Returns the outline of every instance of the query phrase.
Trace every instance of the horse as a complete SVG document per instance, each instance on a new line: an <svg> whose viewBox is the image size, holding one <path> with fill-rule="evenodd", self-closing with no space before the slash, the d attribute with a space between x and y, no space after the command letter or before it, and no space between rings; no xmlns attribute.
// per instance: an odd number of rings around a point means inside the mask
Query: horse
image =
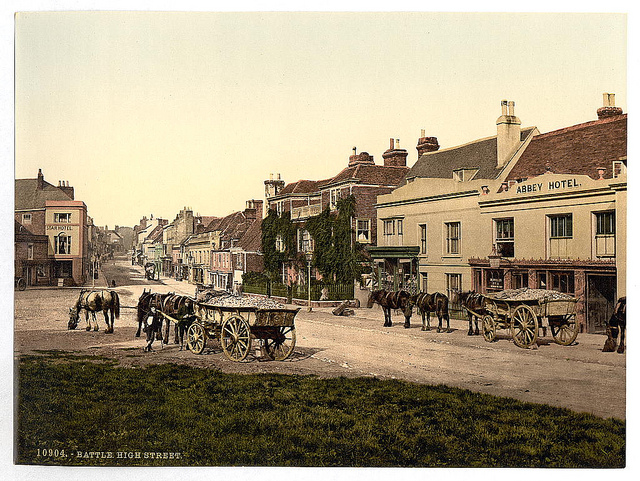
<svg viewBox="0 0 640 481"><path fill-rule="evenodd" d="M169 295L164 300L162 308L162 312L170 316L176 320L174 332L174 344L180 344L180 350L184 349L184 336L187 330L195 318L193 306L195 302L190 297L178 295ZM167 344L169 340L169 320L165 318L165 334L162 341Z"/></svg>
<svg viewBox="0 0 640 481"><path fill-rule="evenodd" d="M143 351L148 352L152 350L152 344L154 340L154 335L157 340L162 340L162 330L163 318L160 313L164 299L171 294L164 294L154 293L145 289L139 299L137 307L137 314L138 330L135 337L139 337L143 322L145 326L143 330L146 334L147 344ZM148 325L147 320L152 315L152 321Z"/></svg>
<svg viewBox="0 0 640 481"><path fill-rule="evenodd" d="M489 313L485 308L485 296L472 290L470 291L453 291L458 301L467 312L469 325L468 336L476 335L480 335L478 324L478 315L482 316ZM475 331L472 327L472 323L475 319Z"/></svg>
<svg viewBox="0 0 640 481"><path fill-rule="evenodd" d="M626 296L618 299L612 315L607 324L607 337L602 352L614 352L616 349L618 334L620 332L620 342L617 349L617 353L624 353L625 347L626 315Z"/></svg>
<svg viewBox="0 0 640 481"><path fill-rule="evenodd" d="M404 328L410 328L410 319L412 312L412 307L411 296L408 291L399 290L401 291L390 292L383 289L370 292L368 300L367 307L371 308L375 302L382 307L385 319L384 327L392 327L391 313L391 309L398 309L402 311L405 317Z"/></svg>
<svg viewBox="0 0 640 481"><path fill-rule="evenodd" d="M99 328L96 313L102 311L104 315L106 326L105 333L114 333L114 319L119 318L120 312L120 301L117 292L110 290L104 290L90 291L83 289L80 294L75 304L69 311L68 329L71 330L76 328L78 324L81 310L85 309L86 330L91 331L91 324L89 317L90 312L95 325L93 330L98 332Z"/></svg>
<svg viewBox="0 0 640 481"><path fill-rule="evenodd" d="M447 332L451 332L449 314L449 300L447 296L441 293L437 292L430 294L421 292L411 297L412 304L416 306L419 310L422 316L422 331L427 331L431 329L430 324L430 313L433 312L437 315L439 323L437 330L439 334L442 330L442 319L444 318L447 323ZM426 315L426 324L425 321L425 313Z"/></svg>

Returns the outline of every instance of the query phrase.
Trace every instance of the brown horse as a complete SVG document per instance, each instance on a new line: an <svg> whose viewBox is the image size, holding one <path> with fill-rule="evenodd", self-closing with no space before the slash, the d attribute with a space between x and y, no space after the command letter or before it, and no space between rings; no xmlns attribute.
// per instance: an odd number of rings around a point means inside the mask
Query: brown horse
<svg viewBox="0 0 640 481"><path fill-rule="evenodd" d="M618 332L620 335L620 342L617 348L617 353L624 353L625 347L626 317L626 296L618 299L612 315L607 324L607 337L602 352L615 352L618 339Z"/></svg>
<svg viewBox="0 0 640 481"><path fill-rule="evenodd" d="M78 324L81 310L85 309L86 330L91 331L91 323L89 319L89 313L95 324L93 330L98 332L99 328L96 313L102 311L104 315L106 326L105 333L114 333L114 318L119 318L120 312L120 302L117 292L110 290L94 290L90 291L82 289L74 306L70 308L68 325L68 329L75 329Z"/></svg>
<svg viewBox="0 0 640 481"><path fill-rule="evenodd" d="M135 336L139 338L143 323L147 344L144 349L145 352L151 351L154 338L161 341L162 339L162 330L163 318L160 313L165 298L172 294L164 294L154 293L145 289L139 299L137 307L137 315L138 329ZM152 317L151 324L147 322L150 316Z"/></svg>
<svg viewBox="0 0 640 481"><path fill-rule="evenodd" d="M473 291L454 291L454 294L457 300L467 312L469 326L468 335L480 335L478 324L478 316L482 316L489 313L485 308L485 296L472 290ZM472 321L475 321L475 330L472 329Z"/></svg>
<svg viewBox="0 0 640 481"><path fill-rule="evenodd" d="M179 295L169 295L163 300L162 312L170 316L177 321L174 327L174 344L180 344L180 351L184 346L184 336L187 330L195 318L194 311L194 300L190 297ZM170 324L169 319L165 318L165 333L162 340L166 345L169 341L169 334Z"/></svg>
<svg viewBox="0 0 640 481"><path fill-rule="evenodd" d="M415 305L420 312L422 317L422 330L427 331L431 329L430 324L430 313L433 312L437 315L439 323L437 330L439 334L442 330L442 322L443 318L446 319L447 327L447 332L451 332L449 314L449 300L447 296L441 293L437 292L430 294L421 292L411 297L412 304ZM425 320L425 314L426 316L426 323Z"/></svg>
<svg viewBox="0 0 640 481"><path fill-rule="evenodd" d="M394 309L398 309L402 311L405 317L404 328L410 328L410 319L412 312L412 308L411 295L405 290L390 292L383 289L371 292L368 299L367 307L371 308L375 302L382 307L385 318L384 327L392 327L391 310Z"/></svg>

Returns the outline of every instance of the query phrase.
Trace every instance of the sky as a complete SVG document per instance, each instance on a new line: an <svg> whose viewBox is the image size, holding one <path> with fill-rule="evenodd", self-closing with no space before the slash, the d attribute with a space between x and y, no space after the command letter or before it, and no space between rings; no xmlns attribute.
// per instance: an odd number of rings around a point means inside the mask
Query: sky
<svg viewBox="0 0 640 481"><path fill-rule="evenodd" d="M143 215L173 219L185 205L202 215L225 215L244 208L246 200L264 198L264 180L276 172L286 181L327 179L346 167L353 148L370 153L379 164L392 136L409 152L408 165L417 161L416 145L422 128L444 148L495 135L501 99L513 100L523 127L534 126L545 132L595 119L604 92L616 93L616 104L627 111L626 45L628 20L624 14L367 12L281 12L259 13L40 11L16 14L15 25L15 178L34 178L40 168L48 182L68 181L97 225L135 225Z"/></svg>

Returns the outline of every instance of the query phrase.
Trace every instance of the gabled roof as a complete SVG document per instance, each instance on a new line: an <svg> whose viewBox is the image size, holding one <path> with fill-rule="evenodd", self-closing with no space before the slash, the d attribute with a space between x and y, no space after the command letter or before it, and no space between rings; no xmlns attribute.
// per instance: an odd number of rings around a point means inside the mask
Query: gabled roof
<svg viewBox="0 0 640 481"><path fill-rule="evenodd" d="M262 219L258 218L253 221L242 237L240 239L237 246L243 250L249 252L258 252L261 250L262 242L262 234L261 227Z"/></svg>
<svg viewBox="0 0 640 481"><path fill-rule="evenodd" d="M304 194L316 192L319 190L319 186L327 182L327 180L319 181L301 180L288 184L277 194L279 195L288 194Z"/></svg>
<svg viewBox="0 0 640 481"><path fill-rule="evenodd" d="M158 242L162 242L162 234L164 229L164 225L158 225L153 229L145 239L145 242L156 243Z"/></svg>
<svg viewBox="0 0 640 481"><path fill-rule="evenodd" d="M43 180L43 187L40 191L37 187L38 185L38 179L15 179L15 210L44 209L46 200L54 200L67 201L74 200L61 189Z"/></svg>
<svg viewBox="0 0 640 481"><path fill-rule="evenodd" d="M626 159L627 153L627 114L626 114L580 124L535 136L505 180L514 180L533 177L549 171L553 173L566 174L585 174L595 179L599 177L597 168L606 168L604 178L612 178L612 161Z"/></svg>
<svg viewBox="0 0 640 481"><path fill-rule="evenodd" d="M497 167L497 136L476 140L460 146L427 153L422 155L406 175L407 179L418 177L452 179L454 171L462 169L478 169L474 179L496 179L503 169ZM526 128L521 131L520 140L524 141L534 128Z"/></svg>
<svg viewBox="0 0 640 481"><path fill-rule="evenodd" d="M396 186L402 183L407 173L410 169L407 167L403 167L376 165L358 164L353 166L345 168L339 173L324 184L323 187L326 187L332 184L352 180L364 184L375 185Z"/></svg>

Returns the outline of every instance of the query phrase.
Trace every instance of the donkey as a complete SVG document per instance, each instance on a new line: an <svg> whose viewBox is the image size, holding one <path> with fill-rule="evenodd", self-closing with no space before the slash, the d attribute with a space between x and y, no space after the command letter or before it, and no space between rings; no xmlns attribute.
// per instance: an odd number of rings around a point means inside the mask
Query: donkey
<svg viewBox="0 0 640 481"><path fill-rule="evenodd" d="M433 312L437 315L439 321L437 331L439 334L442 330L442 320L445 319L447 324L447 332L451 332L449 313L449 300L447 296L441 293L437 292L430 294L421 292L411 297L412 304L415 305L420 312L422 317L422 331L427 331L431 329L430 324L430 313ZM426 323L425 320L425 314L426 316Z"/></svg>
<svg viewBox="0 0 640 481"><path fill-rule="evenodd" d="M120 312L120 302L117 292L110 290L106 290L90 291L83 289L80 294L74 306L70 309L69 313L68 330L75 329L78 324L81 310L85 309L86 330L91 331L91 323L89 319L89 313L95 324L93 330L98 332L99 328L96 313L102 311L104 315L106 326L105 333L114 333L114 319L119 318Z"/></svg>
<svg viewBox="0 0 640 481"><path fill-rule="evenodd" d="M404 328L410 328L410 320L412 313L412 307L411 296L408 291L399 290L401 291L390 292L383 289L371 292L368 299L367 307L371 308L375 302L382 307L385 319L384 327L392 327L391 310L394 309L398 309L402 311L405 317Z"/></svg>
<svg viewBox="0 0 640 481"><path fill-rule="evenodd" d="M607 337L602 352L615 352L618 338L618 333L620 333L620 341L616 351L619 353L624 353L625 347L626 315L626 296L618 299L612 315L607 324Z"/></svg>

